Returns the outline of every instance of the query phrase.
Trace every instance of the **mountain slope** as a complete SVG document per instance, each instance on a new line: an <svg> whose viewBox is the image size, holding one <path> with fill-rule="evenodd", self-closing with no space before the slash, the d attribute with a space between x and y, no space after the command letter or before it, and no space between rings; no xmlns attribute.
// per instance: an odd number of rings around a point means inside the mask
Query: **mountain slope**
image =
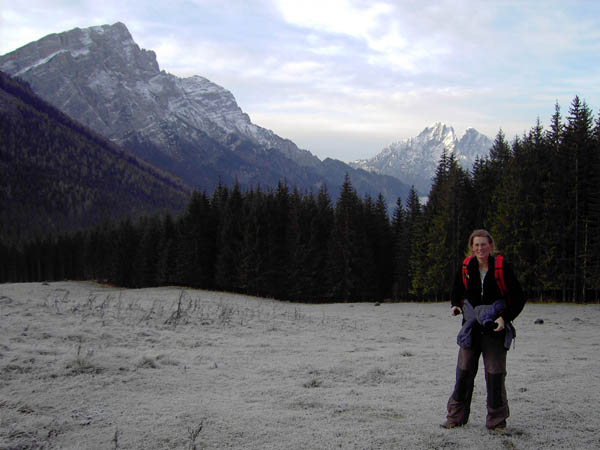
<svg viewBox="0 0 600 450"><path fill-rule="evenodd" d="M303 189L314 189L325 183L331 188L337 188L337 176L332 177L323 163L308 151L300 149L292 142L252 123L247 115L241 110L230 92L199 76L180 78L160 70L154 52L140 49L122 22L50 35L0 58L0 69L27 80L38 94L63 111L147 161L179 176L194 187L210 189L220 181L227 184L236 180L243 186L258 185L275 186L281 178ZM392 205L398 196L406 196L409 187L398 180L372 175L360 193L383 193ZM349 166L344 164L352 182L356 177L365 178Z"/></svg>
<svg viewBox="0 0 600 450"><path fill-rule="evenodd" d="M40 233L67 231L98 223L104 219L114 219L146 213L177 212L183 209L189 197L189 188L181 181L152 167L68 117L35 95L28 86L0 72L0 205L0 230L3 240L16 242Z"/></svg>
<svg viewBox="0 0 600 450"><path fill-rule="evenodd" d="M487 155L492 145L492 140L472 128L467 129L465 133L458 139L452 127L441 123L437 123L424 129L417 137L393 143L372 158L351 163L353 167L397 177L414 186L421 194L426 195L429 191L434 174L444 149L450 154L454 154L460 164L466 169L470 169L478 156L483 157Z"/></svg>

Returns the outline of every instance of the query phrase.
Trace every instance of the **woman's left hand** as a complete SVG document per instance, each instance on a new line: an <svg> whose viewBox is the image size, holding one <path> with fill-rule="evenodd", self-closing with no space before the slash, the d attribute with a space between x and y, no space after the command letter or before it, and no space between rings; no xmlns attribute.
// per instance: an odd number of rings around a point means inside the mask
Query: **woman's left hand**
<svg viewBox="0 0 600 450"><path fill-rule="evenodd" d="M502 331L505 327L505 323L503 318L501 317L497 317L499 318L494 321L499 325L495 328L495 330L493 331L498 332Z"/></svg>

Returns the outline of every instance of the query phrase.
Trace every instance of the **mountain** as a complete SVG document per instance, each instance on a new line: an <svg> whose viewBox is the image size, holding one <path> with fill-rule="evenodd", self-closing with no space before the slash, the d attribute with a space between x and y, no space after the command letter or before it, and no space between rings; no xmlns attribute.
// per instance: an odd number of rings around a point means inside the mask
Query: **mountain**
<svg viewBox="0 0 600 450"><path fill-rule="evenodd" d="M20 242L45 233L61 233L96 224L105 219L116 220L137 215L181 211L189 201L190 189L182 181L147 164L91 130L73 120L34 94L27 85L0 72L0 236L4 242Z"/></svg>
<svg viewBox="0 0 600 450"><path fill-rule="evenodd" d="M390 144L373 158L351 162L351 166L369 171L393 176L415 186L418 192L424 195L428 194L432 180L444 149L450 154L453 154L462 167L470 169L478 156L485 157L494 143L486 136L471 128L467 129L461 137L457 138L453 127L441 123L437 123L425 129L416 137Z"/></svg>
<svg viewBox="0 0 600 450"><path fill-rule="evenodd" d="M383 174L363 172L343 163L335 164L336 170L331 172L331 164L323 162L306 150L299 149L294 143L252 123L248 115L241 110L232 93L200 76L181 78L160 70L154 51L140 49L123 23L116 23L50 35L0 57L0 70L26 80L40 96L61 110L145 160L180 177L195 188L211 189L220 182L230 184L237 180L241 186L276 186L277 182L284 179L302 189L316 189L324 183L337 189L348 172L352 184L361 179L359 193L375 195L381 192L390 204L394 204L398 196L406 197L409 187L397 179Z"/></svg>

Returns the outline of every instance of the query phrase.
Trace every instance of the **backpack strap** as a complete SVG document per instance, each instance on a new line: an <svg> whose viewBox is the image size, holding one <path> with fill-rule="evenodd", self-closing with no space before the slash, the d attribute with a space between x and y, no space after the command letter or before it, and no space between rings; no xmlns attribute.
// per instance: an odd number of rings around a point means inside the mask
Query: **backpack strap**
<svg viewBox="0 0 600 450"><path fill-rule="evenodd" d="M495 270L494 270L496 282L500 292L500 294L508 300L507 295L508 290L504 279L503 268L503 258L501 254L497 254L495 258Z"/></svg>
<svg viewBox="0 0 600 450"><path fill-rule="evenodd" d="M470 255L472 256L468 256L463 260L462 269L462 277L463 283L465 290L467 289L468 279L469 279L468 270L468 266L470 262L474 257L474 255Z"/></svg>

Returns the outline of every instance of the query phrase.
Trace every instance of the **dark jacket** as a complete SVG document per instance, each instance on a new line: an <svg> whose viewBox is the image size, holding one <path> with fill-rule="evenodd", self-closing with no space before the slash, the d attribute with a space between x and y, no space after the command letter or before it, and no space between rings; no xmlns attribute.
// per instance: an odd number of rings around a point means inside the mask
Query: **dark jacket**
<svg viewBox="0 0 600 450"><path fill-rule="evenodd" d="M471 306L470 302L466 300L463 306L463 325L457 336L457 344L463 348L471 348L473 341L473 331L482 332L486 329L493 333L495 321L505 310L507 304L502 300L497 300L491 305L480 305L476 307ZM504 345L507 350L510 349L510 345L516 334L512 323L507 322L505 327L504 336Z"/></svg>
<svg viewBox="0 0 600 450"><path fill-rule="evenodd" d="M494 276L494 257L490 255L488 262L488 272L484 279L483 292L482 296L481 282L478 263L476 257L471 260L467 269L468 276L467 289L463 286L462 272L462 268L458 272L455 278L452 294L452 306L463 307L464 300L469 300L470 304L474 307L481 305L491 305L497 300L503 299L502 298ZM523 309L525 302L524 295L520 285L510 265L504 259L503 266L504 277L508 292L507 298L504 298L507 307L501 315L506 323L513 321Z"/></svg>

